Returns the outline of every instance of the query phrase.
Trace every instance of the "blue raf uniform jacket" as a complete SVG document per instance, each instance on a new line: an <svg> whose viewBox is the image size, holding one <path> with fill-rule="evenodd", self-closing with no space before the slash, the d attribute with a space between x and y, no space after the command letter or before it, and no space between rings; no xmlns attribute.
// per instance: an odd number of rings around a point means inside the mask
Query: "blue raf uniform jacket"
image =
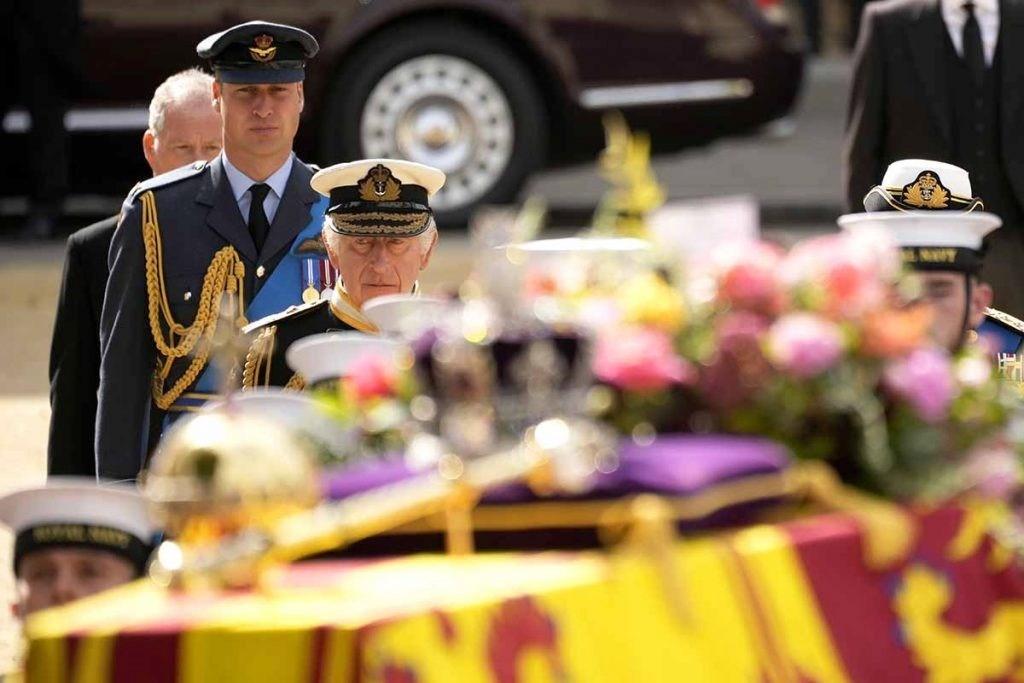
<svg viewBox="0 0 1024 683"><path fill-rule="evenodd" d="M237 328L301 302L304 290L321 287L319 282L306 282L321 272L320 265L325 258L319 237L327 201L308 185L315 169L293 157L291 173L262 250L258 254L226 176L220 156L210 163L198 162L139 184L126 199L109 254L110 273L100 321L101 357L96 433L96 463L98 476L115 479L136 478L163 426L164 418L192 410L214 396L221 386L208 362L209 350L204 340L223 324Z"/></svg>
<svg viewBox="0 0 1024 683"><path fill-rule="evenodd" d="M979 335L995 345L996 360L1001 376L1005 379L1019 383L1024 382L1024 322L1004 312L989 308L986 311L984 320L976 330Z"/></svg>

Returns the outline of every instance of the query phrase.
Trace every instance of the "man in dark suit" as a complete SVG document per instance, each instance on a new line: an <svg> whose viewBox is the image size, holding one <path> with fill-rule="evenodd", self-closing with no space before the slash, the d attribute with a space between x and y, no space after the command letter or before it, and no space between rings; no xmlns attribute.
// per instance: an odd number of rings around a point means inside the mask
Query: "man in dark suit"
<svg viewBox="0 0 1024 683"><path fill-rule="evenodd" d="M51 415L48 449L48 475L92 475L95 471L94 439L100 362L99 343L99 321L108 273L107 258L118 217L113 216L77 231L69 237L51 347L49 372ZM144 155L155 176L196 161L214 158L221 150L220 116L213 109L211 98L212 78L196 68L171 76L157 88L149 107L149 126L142 138Z"/></svg>
<svg viewBox="0 0 1024 683"><path fill-rule="evenodd" d="M224 390L223 368L212 362L214 341L230 339L248 322L320 296L320 265L327 258L318 239L327 202L308 185L314 170L296 158L291 149L302 109L305 62L319 49L314 37L299 28L263 22L248 22L207 38L196 47L199 57L210 60L215 77L212 93L216 110L221 114L224 149L211 163L200 162L139 184L126 199L109 255L110 273L101 316L101 362L96 434L97 476L118 479L136 478L154 444L151 437L186 412L192 411Z"/></svg>
<svg viewBox="0 0 1024 683"><path fill-rule="evenodd" d="M1024 316L1024 279L1020 271L1024 258L1024 137L1016 127L1024 111L1024 0L887 0L866 6L855 56L845 152L846 187L849 211L859 211L861 199L889 164L898 159L938 159L967 169L977 193L985 198L985 209L1002 217L1004 228L990 236L982 278L994 287L994 306L1018 317Z"/></svg>

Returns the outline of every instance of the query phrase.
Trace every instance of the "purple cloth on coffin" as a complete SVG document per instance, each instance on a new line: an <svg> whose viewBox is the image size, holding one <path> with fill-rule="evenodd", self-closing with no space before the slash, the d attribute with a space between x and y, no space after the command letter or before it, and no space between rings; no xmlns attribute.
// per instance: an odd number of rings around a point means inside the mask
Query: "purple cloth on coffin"
<svg viewBox="0 0 1024 683"><path fill-rule="evenodd" d="M785 447L769 440L722 435L659 435L651 445L640 446L625 438L620 444L619 466L614 472L596 474L591 490L581 495L557 496L548 499L562 500L605 499L646 492L672 496L685 496L697 493L717 483L784 470L789 462ZM415 476L416 472L398 457L358 465L326 472L323 483L325 498L336 500ZM525 484L511 484L493 489L484 496L484 503L523 503L539 499Z"/></svg>

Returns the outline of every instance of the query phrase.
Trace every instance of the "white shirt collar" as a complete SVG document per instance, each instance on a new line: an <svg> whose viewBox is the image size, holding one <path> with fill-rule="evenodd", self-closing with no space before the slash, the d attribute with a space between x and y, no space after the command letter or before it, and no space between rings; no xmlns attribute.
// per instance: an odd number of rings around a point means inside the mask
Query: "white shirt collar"
<svg viewBox="0 0 1024 683"><path fill-rule="evenodd" d="M963 8L966 0L941 0L942 11L945 16L957 16L961 17L965 16ZM993 13L998 14L999 10L998 0L972 0L974 4L976 16Z"/></svg>
<svg viewBox="0 0 1024 683"><path fill-rule="evenodd" d="M226 152L222 152L223 165L236 202L249 190L252 185L258 182L250 178L231 163ZM290 154L286 161L264 181L280 200L284 193L292 166L294 154Z"/></svg>

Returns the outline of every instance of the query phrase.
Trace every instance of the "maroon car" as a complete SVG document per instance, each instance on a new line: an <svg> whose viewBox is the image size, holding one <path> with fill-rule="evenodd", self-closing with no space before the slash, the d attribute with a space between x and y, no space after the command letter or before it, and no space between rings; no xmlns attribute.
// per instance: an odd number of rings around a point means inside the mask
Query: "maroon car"
<svg viewBox="0 0 1024 683"><path fill-rule="evenodd" d="M512 201L529 173L541 168L592 158L601 146L600 112L621 109L633 126L651 131L657 150L675 150L756 128L786 115L794 104L802 76L803 57L780 0L312 0L205 0L196 4L163 0L82 0L82 47L87 97L67 117L74 134L72 181L76 193L117 194L146 173L136 139L146 124L146 104L155 86L172 72L198 63L193 47L202 37L231 25L256 18L298 25L315 34L322 49L308 69L305 110L297 150L305 160L325 164L371 156L406 158L442 168L450 180L434 202L444 221L461 221L475 204ZM17 114L4 121L8 132L20 129ZM131 134L120 145L111 141L112 130Z"/></svg>

